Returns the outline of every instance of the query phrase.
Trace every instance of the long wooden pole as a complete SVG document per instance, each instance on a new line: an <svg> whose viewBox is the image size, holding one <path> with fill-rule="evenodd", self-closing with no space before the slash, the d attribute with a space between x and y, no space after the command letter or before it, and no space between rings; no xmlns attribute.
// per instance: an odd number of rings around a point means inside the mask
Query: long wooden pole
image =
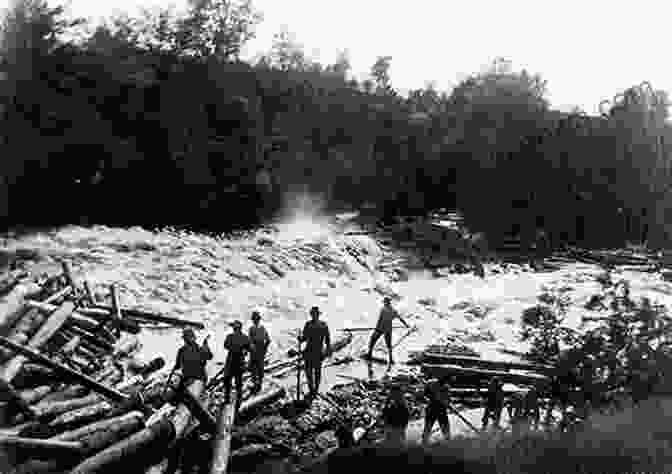
<svg viewBox="0 0 672 474"><path fill-rule="evenodd" d="M118 294L116 285L112 284L110 287L110 291L112 302L112 320L114 324L115 331L118 338L120 334L121 322L123 318L121 313L119 296Z"/></svg>
<svg viewBox="0 0 672 474"><path fill-rule="evenodd" d="M230 453L230 444L232 436L232 430L235 419L238 394L234 392L230 403L225 405L222 409L217 421L217 435L213 441L213 452L212 461L210 469L210 474L226 474Z"/></svg>

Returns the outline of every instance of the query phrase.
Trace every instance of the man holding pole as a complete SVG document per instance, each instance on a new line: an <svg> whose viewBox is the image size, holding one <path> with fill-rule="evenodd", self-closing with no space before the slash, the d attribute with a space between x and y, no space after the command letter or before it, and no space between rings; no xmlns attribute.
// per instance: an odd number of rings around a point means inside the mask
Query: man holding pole
<svg viewBox="0 0 672 474"><path fill-rule="evenodd" d="M320 312L319 307L315 306L310 309L311 320L306 323L301 334L299 336L299 341L306 343L303 353L306 374L311 398L314 398L319 392L319 387L321 380L322 360L331 355L330 332L326 323L319 320Z"/></svg>
<svg viewBox="0 0 672 474"><path fill-rule="evenodd" d="M256 394L261 391L264 373L264 366L267 349L270 343L270 338L267 331L264 326L260 324L261 317L259 311L254 311L251 316L253 324L249 329L249 336L252 347L250 355L250 369L253 379L254 387L252 392Z"/></svg>
<svg viewBox="0 0 672 474"><path fill-rule="evenodd" d="M249 337L242 332L242 324L238 319L229 324L235 330L225 338L224 346L228 351L225 364L226 374L224 378L225 394L225 403L230 403L231 383L233 378L235 380L237 399L239 405L242 399L243 374L245 367L245 358L247 354L251 349L251 345Z"/></svg>
<svg viewBox="0 0 672 474"><path fill-rule="evenodd" d="M367 358L371 362L375 345L381 336L384 336L385 342L388 350L390 366L394 364L392 349L392 328L394 319L399 319L406 327L410 329L409 325L391 305L391 299L388 297L384 297L384 306L380 312L378 321L370 340Z"/></svg>

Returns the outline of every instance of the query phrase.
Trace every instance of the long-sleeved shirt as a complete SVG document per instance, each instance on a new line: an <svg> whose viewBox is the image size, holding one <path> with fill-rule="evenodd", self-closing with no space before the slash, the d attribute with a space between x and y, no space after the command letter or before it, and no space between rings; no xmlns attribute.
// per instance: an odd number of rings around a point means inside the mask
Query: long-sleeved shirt
<svg viewBox="0 0 672 474"><path fill-rule="evenodd" d="M384 408L382 415L384 420L387 425L398 428L406 427L410 420L410 412L405 402L401 401L389 401Z"/></svg>
<svg viewBox="0 0 672 474"><path fill-rule="evenodd" d="M392 332L393 324L394 319L401 319L399 314L394 308L383 307L380 312L376 327L376 331L377 330L384 333Z"/></svg>
<svg viewBox="0 0 672 474"><path fill-rule="evenodd" d="M207 345L199 346L194 343L187 343L178 350L176 361L176 368L180 368L184 378L192 378L205 379L206 375L205 366L207 361L213 358L213 354L212 353Z"/></svg>
<svg viewBox="0 0 672 474"><path fill-rule="evenodd" d="M427 400L427 411L431 413L439 413L445 411L447 408L447 403L443 400L449 396L445 387L441 387L437 382L433 384L428 384L425 388L424 395Z"/></svg>
<svg viewBox="0 0 672 474"><path fill-rule="evenodd" d="M237 333L235 332L226 336L224 346L228 351L226 363L230 368L241 368L243 364L246 354L251 351L251 345L250 338L243 333Z"/></svg>
<svg viewBox="0 0 672 474"><path fill-rule="evenodd" d="M305 354L313 356L322 355L330 346L330 333L327 324L323 321L311 321L306 322L302 332L301 339L306 341Z"/></svg>
<svg viewBox="0 0 672 474"><path fill-rule="evenodd" d="M263 325L259 324L260 325L252 325L249 329L249 337L254 351L265 350L270 343L270 338L267 331Z"/></svg>

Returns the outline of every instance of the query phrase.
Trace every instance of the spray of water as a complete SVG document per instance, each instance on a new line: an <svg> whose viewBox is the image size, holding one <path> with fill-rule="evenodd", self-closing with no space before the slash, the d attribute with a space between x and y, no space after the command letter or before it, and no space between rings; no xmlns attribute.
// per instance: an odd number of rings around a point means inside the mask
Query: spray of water
<svg viewBox="0 0 672 474"><path fill-rule="evenodd" d="M279 232L277 238L281 240L324 240L334 236L334 228L329 218L325 213L326 202L322 196L303 191L289 193L285 196L283 208L275 225Z"/></svg>

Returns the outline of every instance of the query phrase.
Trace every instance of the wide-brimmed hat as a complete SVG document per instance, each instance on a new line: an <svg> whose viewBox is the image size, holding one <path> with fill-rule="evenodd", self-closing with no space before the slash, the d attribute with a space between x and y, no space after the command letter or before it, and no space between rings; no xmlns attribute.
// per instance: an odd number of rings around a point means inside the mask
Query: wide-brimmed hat
<svg viewBox="0 0 672 474"><path fill-rule="evenodd" d="M316 314L318 315L322 313L321 312L319 308L320 307L314 306L310 309L310 313L311 315Z"/></svg>
<svg viewBox="0 0 672 474"><path fill-rule="evenodd" d="M251 315L251 319L254 321L255 320L260 320L261 318L261 316L259 312L257 311L253 311Z"/></svg>
<svg viewBox="0 0 672 474"><path fill-rule="evenodd" d="M234 320L233 322L229 323L230 326L234 328L242 328L242 323L238 320Z"/></svg>

